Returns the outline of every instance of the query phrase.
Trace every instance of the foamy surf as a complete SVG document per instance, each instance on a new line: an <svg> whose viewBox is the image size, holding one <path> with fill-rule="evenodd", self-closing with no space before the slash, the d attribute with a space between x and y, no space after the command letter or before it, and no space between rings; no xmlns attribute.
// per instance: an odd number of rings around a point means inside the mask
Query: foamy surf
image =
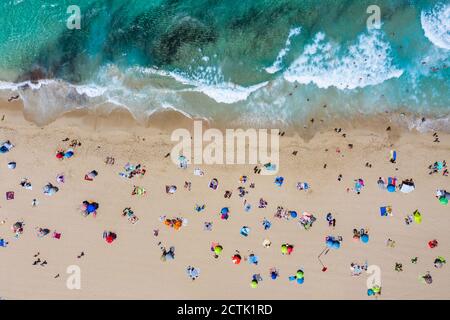
<svg viewBox="0 0 450 320"><path fill-rule="evenodd" d="M440 3L432 9L427 11L423 10L421 13L421 25L425 35L433 44L438 47L443 49L450 50L450 6L448 3L447 5Z"/></svg>
<svg viewBox="0 0 450 320"><path fill-rule="evenodd" d="M287 55L291 48L291 39L295 36L300 34L301 32L301 27L295 27L297 28L292 28L289 32L284 48L281 49L276 58L273 64L269 67L265 68L265 71L271 74L275 73L282 69L283 65L283 60L286 55Z"/></svg>
<svg viewBox="0 0 450 320"><path fill-rule="evenodd" d="M141 72L149 74L156 74L160 76L170 77L180 83L190 87L181 89L182 92L190 91L199 92L204 94L219 103L232 104L237 102L244 101L254 92L267 85L268 81L246 87L224 80L220 71L215 68L208 68L202 74L204 77L197 75L188 75L185 73L173 71L166 71L153 68L138 68ZM204 75L206 74L211 75L212 79Z"/></svg>
<svg viewBox="0 0 450 320"><path fill-rule="evenodd" d="M384 41L381 31L370 31L372 32L362 34L356 39L355 43L345 48L338 44L331 41L327 41L324 33L320 32L315 35L313 42L305 47L302 53L291 65L284 73L284 77L287 81L307 84L311 82L315 84L320 88L327 88L332 86L342 89L348 89L363 88L370 85L376 85L392 78L399 78L404 71L394 66L391 55L391 48L388 42Z"/></svg>

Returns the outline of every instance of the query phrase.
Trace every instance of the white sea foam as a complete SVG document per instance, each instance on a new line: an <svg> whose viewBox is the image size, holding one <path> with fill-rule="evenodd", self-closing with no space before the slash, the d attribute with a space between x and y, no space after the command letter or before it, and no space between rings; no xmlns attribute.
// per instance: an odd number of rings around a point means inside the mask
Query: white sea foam
<svg viewBox="0 0 450 320"><path fill-rule="evenodd" d="M32 89L40 89L42 85L47 85L52 84L56 82L56 80L47 79L43 79L35 82L27 81L15 83L14 82L10 82L0 81L0 90L18 91L19 88L27 86Z"/></svg>
<svg viewBox="0 0 450 320"><path fill-rule="evenodd" d="M284 58L291 48L291 38L301 33L301 27L295 27L297 28L292 28L289 32L284 48L281 49L276 58L273 64L269 67L265 68L265 71L271 74L275 73L282 69L282 63Z"/></svg>
<svg viewBox="0 0 450 320"><path fill-rule="evenodd" d="M355 43L345 48L338 44L327 40L325 34L321 32L316 34L311 44L306 45L302 53L291 65L284 73L284 78L291 82L297 82L305 84L312 82L321 88L327 88L333 86L339 89L349 89L362 88L366 86L379 84L391 78L399 78L404 71L395 67L390 56L391 48L388 42L384 41L382 33L376 29L367 33L362 34L356 39Z"/></svg>
<svg viewBox="0 0 450 320"><path fill-rule="evenodd" d="M182 72L168 71L161 70L154 68L138 68L143 72L149 74L156 74L161 76L170 77L182 84L189 86L190 88L181 89L183 91L194 91L203 93L216 101L216 102L230 104L246 100L251 93L265 86L269 82L263 82L247 87L241 86L224 80L220 70L215 67L205 67L192 74L188 75Z"/></svg>
<svg viewBox="0 0 450 320"><path fill-rule="evenodd" d="M107 88L98 86L94 84L89 84L91 85L78 85L74 86L77 92L81 95L85 94L86 95L91 98L96 97L102 96L107 90Z"/></svg>
<svg viewBox="0 0 450 320"><path fill-rule="evenodd" d="M421 12L421 25L425 35L433 44L438 47L443 49L450 50L450 4L445 5L442 3L440 3L431 10Z"/></svg>

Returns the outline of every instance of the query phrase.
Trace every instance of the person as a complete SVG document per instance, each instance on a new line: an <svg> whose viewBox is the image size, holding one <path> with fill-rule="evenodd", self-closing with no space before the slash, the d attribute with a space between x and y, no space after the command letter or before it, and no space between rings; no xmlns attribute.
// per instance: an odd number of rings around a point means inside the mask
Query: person
<svg viewBox="0 0 450 320"><path fill-rule="evenodd" d="M433 280L432 281L432 277L429 271L426 271L428 272L424 275L420 277L423 282L427 284L432 284Z"/></svg>
<svg viewBox="0 0 450 320"><path fill-rule="evenodd" d="M331 213L328 213L326 217L326 219L328 222L329 227L335 227L336 223L336 219L334 218L333 217Z"/></svg>
<svg viewBox="0 0 450 320"><path fill-rule="evenodd" d="M384 181L380 176L377 182L379 188L381 189L385 189L385 183Z"/></svg>
<svg viewBox="0 0 450 320"><path fill-rule="evenodd" d="M442 268L445 263L446 265L446 261L442 256L438 256L434 261L434 266L437 268Z"/></svg>

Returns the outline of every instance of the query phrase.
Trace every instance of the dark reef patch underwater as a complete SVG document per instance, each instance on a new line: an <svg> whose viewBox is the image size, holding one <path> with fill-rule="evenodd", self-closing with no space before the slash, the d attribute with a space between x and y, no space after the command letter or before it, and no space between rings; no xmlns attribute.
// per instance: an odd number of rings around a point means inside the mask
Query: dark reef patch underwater
<svg viewBox="0 0 450 320"><path fill-rule="evenodd" d="M173 109L190 116L256 126L273 125L297 125L306 121L311 115L320 112L322 117L346 117L356 115L373 115L387 112L405 112L438 120L440 126L449 128L450 104L450 4L445 1L376 1L380 14L380 26L369 28L367 23L373 16L373 1L359 0L334 1L330 0L261 0L245 1L223 0L150 0L85 0L77 1L81 15L81 29L68 29L67 22L72 13L67 11L72 1L60 0L2 0L0 4L0 96L6 96L16 90L24 102L25 109L40 125L51 121L63 113L78 108L104 109L127 108L139 121L160 110Z"/></svg>

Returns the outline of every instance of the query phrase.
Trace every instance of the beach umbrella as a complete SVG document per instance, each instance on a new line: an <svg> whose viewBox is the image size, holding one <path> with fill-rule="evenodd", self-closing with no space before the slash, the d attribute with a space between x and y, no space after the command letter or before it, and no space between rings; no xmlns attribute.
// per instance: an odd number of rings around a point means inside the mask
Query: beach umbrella
<svg viewBox="0 0 450 320"><path fill-rule="evenodd" d="M248 259L249 263L255 264L256 265L258 264L258 260L259 260L258 256L254 255L255 254L251 254Z"/></svg>
<svg viewBox="0 0 450 320"><path fill-rule="evenodd" d="M289 279L288 277L289 281L293 281L297 279L296 276L289 276Z"/></svg>
<svg viewBox="0 0 450 320"><path fill-rule="evenodd" d="M443 205L447 205L448 203L448 198L446 196L442 196L439 198L439 202Z"/></svg>
<svg viewBox="0 0 450 320"><path fill-rule="evenodd" d="M332 248L333 248L333 240L332 239L328 239L326 242L327 247Z"/></svg>
<svg viewBox="0 0 450 320"><path fill-rule="evenodd" d="M333 241L332 247L336 249L339 249L340 247L340 242L338 241Z"/></svg>
<svg viewBox="0 0 450 320"><path fill-rule="evenodd" d="M281 246L281 250L282 254L287 254L287 246L288 245L284 244Z"/></svg>
<svg viewBox="0 0 450 320"><path fill-rule="evenodd" d="M297 216L297 212L295 211L290 211L290 214L292 218L296 218Z"/></svg>
<svg viewBox="0 0 450 320"><path fill-rule="evenodd" d="M374 295L374 291L372 289L368 289L367 291L367 295L370 296Z"/></svg>
<svg viewBox="0 0 450 320"><path fill-rule="evenodd" d="M251 287L253 288L257 288L258 284L259 283L255 280L252 280L251 283Z"/></svg>
<svg viewBox="0 0 450 320"><path fill-rule="evenodd" d="M106 237L106 242L108 243L112 243L115 239L111 234L107 234L109 235Z"/></svg>
<svg viewBox="0 0 450 320"><path fill-rule="evenodd" d="M360 240L364 243L368 243L369 239L369 238L368 234L363 234L360 239L362 239Z"/></svg>
<svg viewBox="0 0 450 320"><path fill-rule="evenodd" d="M271 279L275 280L278 276L277 272L273 271L271 273Z"/></svg>
<svg viewBox="0 0 450 320"><path fill-rule="evenodd" d="M298 270L296 274L296 278L299 279L304 277L304 272L302 270Z"/></svg>
<svg viewBox="0 0 450 320"><path fill-rule="evenodd" d="M292 245L288 245L287 248L287 253L290 255L292 252L294 247Z"/></svg>
<svg viewBox="0 0 450 320"><path fill-rule="evenodd" d="M372 288L372 289L374 293L380 293L381 289L382 288L377 285Z"/></svg>
<svg viewBox="0 0 450 320"><path fill-rule="evenodd" d="M262 244L264 244L262 245L266 248L270 247L271 243L272 242L268 239L265 239Z"/></svg>
<svg viewBox="0 0 450 320"><path fill-rule="evenodd" d="M96 211L97 207L94 203L90 203L86 208L86 210L88 213L92 213L92 212Z"/></svg>
<svg viewBox="0 0 450 320"><path fill-rule="evenodd" d="M240 233L242 235L246 237L249 235L250 229L250 228L245 226L241 228Z"/></svg>
<svg viewBox="0 0 450 320"><path fill-rule="evenodd" d="M390 184L387 186L388 193L389 192L395 192L396 189L394 185Z"/></svg>
<svg viewBox="0 0 450 320"><path fill-rule="evenodd" d="M214 247L214 251L216 255L218 255L222 252L223 248L222 246L218 245Z"/></svg>
<svg viewBox="0 0 450 320"><path fill-rule="evenodd" d="M232 258L233 263L235 264L239 264L241 261L241 256L236 254L236 256L235 254Z"/></svg>
<svg viewBox="0 0 450 320"><path fill-rule="evenodd" d="M221 209L221 214L228 214L229 212L229 208L227 207L225 207Z"/></svg>
<svg viewBox="0 0 450 320"><path fill-rule="evenodd" d="M304 277L300 278L297 278L297 283L299 284L303 284L304 282Z"/></svg>

